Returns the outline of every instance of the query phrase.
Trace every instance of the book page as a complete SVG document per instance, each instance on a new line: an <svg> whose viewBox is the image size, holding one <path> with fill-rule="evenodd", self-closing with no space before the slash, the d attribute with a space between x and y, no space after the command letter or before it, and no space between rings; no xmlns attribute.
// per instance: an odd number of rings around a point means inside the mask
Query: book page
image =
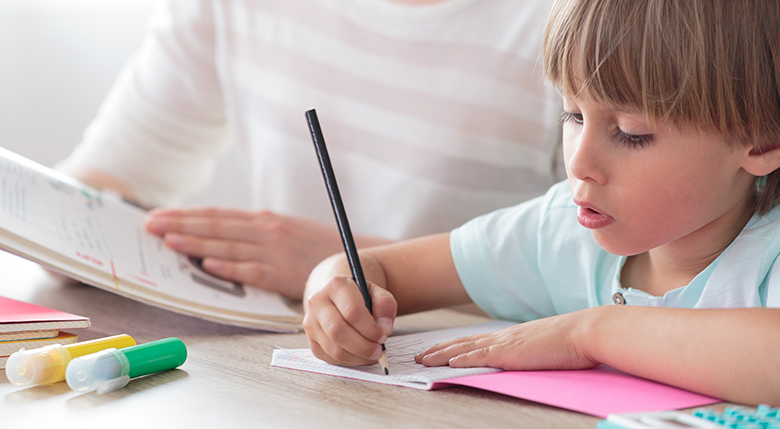
<svg viewBox="0 0 780 429"><path fill-rule="evenodd" d="M116 194L97 191L52 170L5 150L0 150L0 227L4 231L0 246L12 252L44 264L90 284L161 307L226 323L259 328L268 321L291 325L282 331L297 330L301 315L290 309L279 295L214 277L199 268L198 262L167 248L161 238L144 230L145 211L124 201Z"/></svg>
<svg viewBox="0 0 780 429"><path fill-rule="evenodd" d="M501 321L490 321L482 324L464 327L391 337L385 343L388 355L389 375L385 375L382 369L378 364L370 366L350 367L329 364L315 357L309 349L275 349L272 360L273 366L302 370L317 373L425 390L431 389L435 381L471 375L495 373L501 371L494 368L472 368L426 367L414 361L414 355L446 340L482 333L496 331L514 325L514 323Z"/></svg>

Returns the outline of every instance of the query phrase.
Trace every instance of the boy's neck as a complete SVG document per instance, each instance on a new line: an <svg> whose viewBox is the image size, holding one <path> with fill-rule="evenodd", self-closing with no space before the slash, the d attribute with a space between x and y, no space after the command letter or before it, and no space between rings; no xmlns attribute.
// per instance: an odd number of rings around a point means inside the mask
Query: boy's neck
<svg viewBox="0 0 780 429"><path fill-rule="evenodd" d="M628 257L621 273L621 287L641 290L653 296L661 296L670 291L688 285L693 279L716 259L733 241L740 233L752 216L752 212L746 210L739 219L729 222L723 218L725 225L720 225L717 221L688 236L640 254Z"/></svg>

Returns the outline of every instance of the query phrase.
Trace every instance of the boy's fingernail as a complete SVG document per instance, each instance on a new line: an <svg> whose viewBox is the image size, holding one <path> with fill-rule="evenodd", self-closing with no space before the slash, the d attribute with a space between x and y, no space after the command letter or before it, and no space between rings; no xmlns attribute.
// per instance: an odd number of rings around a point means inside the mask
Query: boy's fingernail
<svg viewBox="0 0 780 429"><path fill-rule="evenodd" d="M393 320L389 318L378 318L377 322L383 330L385 334L385 335L389 335L392 333L393 327Z"/></svg>
<svg viewBox="0 0 780 429"><path fill-rule="evenodd" d="M377 360L380 356L382 352L381 347L377 347L377 348L370 358L372 360Z"/></svg>

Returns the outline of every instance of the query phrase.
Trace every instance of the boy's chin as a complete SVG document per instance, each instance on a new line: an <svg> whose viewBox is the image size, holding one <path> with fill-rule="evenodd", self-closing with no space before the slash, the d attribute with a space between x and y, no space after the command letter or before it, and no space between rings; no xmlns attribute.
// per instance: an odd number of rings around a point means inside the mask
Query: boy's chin
<svg viewBox="0 0 780 429"><path fill-rule="evenodd" d="M594 239L601 248L611 254L619 256L634 256L648 251L649 249L640 246L634 245L618 238L609 236L609 235L597 230L592 230L591 233Z"/></svg>

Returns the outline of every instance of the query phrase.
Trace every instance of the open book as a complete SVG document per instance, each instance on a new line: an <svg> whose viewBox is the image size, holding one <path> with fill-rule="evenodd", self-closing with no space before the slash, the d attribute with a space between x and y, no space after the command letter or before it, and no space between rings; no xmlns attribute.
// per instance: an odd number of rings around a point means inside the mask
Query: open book
<svg viewBox="0 0 780 429"><path fill-rule="evenodd" d="M284 350L278 349L274 351L272 365L280 367L392 385L428 390L454 386L472 387L606 418L610 413L629 413L688 408L717 403L721 400L630 375L604 365L584 370L530 371L503 371L492 368L469 368L427 367L415 363L413 359L415 354L445 340L503 329L514 323L494 321L472 326L391 337L385 343L387 349L390 375L385 375L379 365L359 367L347 367L329 364L314 357L309 349Z"/></svg>
<svg viewBox="0 0 780 429"><path fill-rule="evenodd" d="M0 248L36 262L83 282L148 304L226 324L279 332L292 332L300 330L301 315L290 308L280 296L214 277L200 269L197 262L166 247L161 238L146 232L143 225L145 212L113 193L101 192L86 186L62 174L4 149L0 148Z"/></svg>

